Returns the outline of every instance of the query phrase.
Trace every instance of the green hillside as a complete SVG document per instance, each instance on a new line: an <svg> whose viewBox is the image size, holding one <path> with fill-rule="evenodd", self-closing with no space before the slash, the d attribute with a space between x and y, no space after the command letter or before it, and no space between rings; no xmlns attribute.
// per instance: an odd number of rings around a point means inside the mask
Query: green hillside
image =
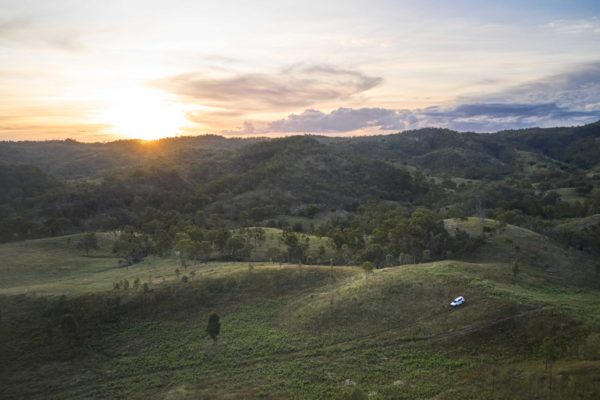
<svg viewBox="0 0 600 400"><path fill-rule="evenodd" d="M434 399L595 399L600 397L600 174L599 124L580 127L508 131L490 135L426 129L385 136L342 138L303 136L274 139L227 139L216 136L175 138L151 142L130 141L88 144L73 142L0 142L0 399ZM220 317L221 330L214 342L206 331L210 315L216 330L214 312ZM451 309L450 302L464 295L467 304Z"/></svg>
<svg viewBox="0 0 600 400"><path fill-rule="evenodd" d="M575 263L576 258L548 239L533 232L509 225L490 236L470 262L451 260L378 269L368 276L359 267L256 263L201 263L182 268L176 260L152 257L127 268L121 267L108 249L113 235L101 235L100 248L87 256L75 248L73 236L0 245L0 256L3 260L0 299L3 398L135 398L178 399L207 398L254 398L343 399L358 387L373 399L546 398L595 398L600 394L596 380L600 369L600 312L597 280L580 281L579 276L587 267ZM222 331L216 344L204 332L208 314L215 311L221 316ZM541 347L545 337L553 337L556 357L550 376ZM74 338L63 332L59 321L64 314L73 314L79 326ZM480 228L477 219L446 221L449 229L459 226L473 234ZM149 288L112 290L113 282L138 278ZM541 249L557 260L554 272L533 262ZM467 305L452 310L447 303L459 294L467 297ZM515 283L511 264L516 253L532 256L519 258L521 268ZM266 243L274 245L276 231L268 231ZM195 276L186 283L180 281L183 275L190 277L192 269ZM505 257L487 258L512 249ZM484 226L499 225L489 219Z"/></svg>

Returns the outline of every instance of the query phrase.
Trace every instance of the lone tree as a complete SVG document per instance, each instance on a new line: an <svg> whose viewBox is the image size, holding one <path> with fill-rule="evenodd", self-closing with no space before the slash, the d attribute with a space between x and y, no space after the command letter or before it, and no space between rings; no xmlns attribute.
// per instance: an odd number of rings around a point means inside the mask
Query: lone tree
<svg viewBox="0 0 600 400"><path fill-rule="evenodd" d="M363 391L359 388L354 388L354 389L348 397L349 400L366 400L368 399L368 395Z"/></svg>
<svg viewBox="0 0 600 400"><path fill-rule="evenodd" d="M150 245L149 238L145 235L136 232L130 227L126 227L122 233L118 237L113 244L113 252L119 255L123 260L121 264L124 266L128 266L142 261L148 254Z"/></svg>
<svg viewBox="0 0 600 400"><path fill-rule="evenodd" d="M77 243L77 248L85 251L87 257L89 254L90 250L95 250L99 248L98 245L96 234L94 232L90 232L85 234L81 240Z"/></svg>
<svg viewBox="0 0 600 400"><path fill-rule="evenodd" d="M69 340L72 340L76 338L78 331L78 326L77 322L75 318L72 314L63 314L60 319L60 326L63 336Z"/></svg>
<svg viewBox="0 0 600 400"><path fill-rule="evenodd" d="M517 277L520 271L520 267L517 261L514 261L512 265L512 268L513 280L515 284L517 281Z"/></svg>
<svg viewBox="0 0 600 400"><path fill-rule="evenodd" d="M550 372L550 376L552 373L552 367L554 362L557 358L558 354L557 348L553 339L547 336L543 340L541 347L541 353L544 359L546 368Z"/></svg>
<svg viewBox="0 0 600 400"><path fill-rule="evenodd" d="M187 269L187 261L195 256L196 250L196 245L194 241L190 237L187 233L181 232L176 235L176 240L175 249L176 253L180 260L181 266L185 269Z"/></svg>
<svg viewBox="0 0 600 400"><path fill-rule="evenodd" d="M373 263L369 261L366 261L362 263L361 267L365 273L365 278L367 279L369 275L370 274L371 274L374 268L374 267Z"/></svg>
<svg viewBox="0 0 600 400"><path fill-rule="evenodd" d="M220 332L220 320L219 316L215 313L214 312L209 315L208 324L206 330L210 337L216 342L218 336Z"/></svg>

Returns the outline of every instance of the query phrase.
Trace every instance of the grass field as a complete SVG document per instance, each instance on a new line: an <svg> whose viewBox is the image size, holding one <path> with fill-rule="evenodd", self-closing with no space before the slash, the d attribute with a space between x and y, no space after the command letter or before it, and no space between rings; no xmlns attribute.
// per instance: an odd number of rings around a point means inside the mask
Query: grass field
<svg viewBox="0 0 600 400"><path fill-rule="evenodd" d="M577 193L577 192L576 188L568 187L564 188L560 188L552 190L559 194L562 201L564 201L570 203L574 203L578 202L583 203L585 199Z"/></svg>
<svg viewBox="0 0 600 400"><path fill-rule="evenodd" d="M381 269L366 277L360 268L256 263L251 271L246 263L204 263L181 269L175 260L153 258L123 269L109 251L111 235L102 236L101 249L87 256L73 246L78 237L64 237L0 245L0 355L0 398L5 399L79 399L102 398L165 399L345 399L358 387L372 399L467 399L598 398L600 394L600 295L596 278L580 281L587 267L573 264L582 255L572 254L532 232L509 226L488 237L485 245L469 260L453 260ZM535 254L544 253L560 261L549 271L525 257L516 283L511 270L512 257L491 257L497 251ZM554 339L558 357L551 371L547 369L539 347L546 336ZM216 343L204 333L208 314L214 311L221 316L222 331ZM114 281L139 278L149 284L149 290L111 290ZM63 314L73 314L79 326L75 339L62 335L59 320ZM468 298L466 306L452 310L447 303L459 294ZM475 233L477 220L446 222ZM194 280L184 284L174 275L177 268L187 276L192 268L196 274Z"/></svg>
<svg viewBox="0 0 600 400"><path fill-rule="evenodd" d="M265 233L265 241L257 241L255 244L256 250L251 253L252 257L258 260L269 260L274 249L275 250L280 253L284 253L286 246L281 242L280 238L283 231L281 229L273 228L262 228ZM295 233L299 236L299 240L303 242L308 238L308 244L307 255L310 259L315 261L319 260L325 264L331 257L334 257L334 251L331 242L328 238L302 233ZM320 254L320 248L323 247L323 254Z"/></svg>

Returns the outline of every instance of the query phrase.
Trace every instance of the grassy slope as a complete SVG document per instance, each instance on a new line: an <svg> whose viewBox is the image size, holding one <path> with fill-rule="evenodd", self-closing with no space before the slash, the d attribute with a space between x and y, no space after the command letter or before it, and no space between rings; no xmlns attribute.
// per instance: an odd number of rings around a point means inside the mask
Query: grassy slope
<svg viewBox="0 0 600 400"><path fill-rule="evenodd" d="M343 398L356 383L374 399L395 398L533 398L553 393L555 398L594 398L600 395L596 381L600 368L594 333L600 332L600 293L578 279L587 271L568 264L579 258L531 232L510 226L490 238L472 261L445 261L377 270L368 279L355 267L286 266L259 264L250 273L247 263L214 263L192 266L198 274L189 284L175 283L175 261L151 259L128 270L117 267L106 246L89 258L81 255L63 237L0 246L2 282L0 301L0 352L4 357L0 373L0 398L234 398ZM511 258L491 257L496 251L533 254L545 252L559 261L553 273L524 257L517 284L512 283ZM554 391L548 391L547 372L537 349L546 335L557 337L562 354L554 369ZM145 282L150 269L153 278L150 293L108 291L114 280L139 276ZM80 338L71 343L61 336L56 320L64 311L74 313L80 321ZM222 316L222 334L215 345L203 333L207 316L214 309ZM448 300L460 294L468 298L467 306L454 310L448 309ZM477 220L447 222L472 231L477 230ZM47 323L52 324L53 342L47 342ZM70 297L39 296L69 292ZM34 289L38 295L16 295Z"/></svg>
<svg viewBox="0 0 600 400"><path fill-rule="evenodd" d="M41 295L48 294L81 294L110 290L114 282L127 279L132 283L136 277L142 282L151 282L155 284L169 283L178 280L175 270L180 269L180 276L189 275L192 270L199 276L210 276L217 270L223 270L223 263L197 264L191 263L187 269L183 269L176 260L153 257L148 257L141 263L125 268L118 268L118 258L110 251L112 244L110 234L99 234L99 249L91 251L87 256L83 250L77 250L74 246L82 235L75 235L10 243L0 245L0 254L3 260L0 264L0 294L28 293ZM282 230L273 228L265 228L265 240L257 243L257 250L252 253L252 257L261 260L269 259L269 248L285 252L285 247L279 240ZM323 246L326 251L322 261L328 260L333 254L333 250L328 239L312 235L298 234L303 241L306 236L309 240L308 254L314 260L319 259L319 247ZM247 269L250 263L238 263Z"/></svg>
<svg viewBox="0 0 600 400"><path fill-rule="evenodd" d="M600 214L596 214L588 217L578 218L574 218L566 220L562 223L556 226L557 230L574 231L581 231L587 228L600 223Z"/></svg>
<svg viewBox="0 0 600 400"><path fill-rule="evenodd" d="M263 228L265 232L265 242L258 242L257 251L252 255L258 259L269 260L269 249L277 249L282 252L285 252L286 246L279 240L283 231L281 229L273 228ZM318 237L318 236L301 233L297 233L301 241L304 241L307 237L309 240L307 254L309 256L314 260L319 260L319 248L322 246L325 250L322 262L325 263L325 261L332 257L334 250L329 239L324 237Z"/></svg>

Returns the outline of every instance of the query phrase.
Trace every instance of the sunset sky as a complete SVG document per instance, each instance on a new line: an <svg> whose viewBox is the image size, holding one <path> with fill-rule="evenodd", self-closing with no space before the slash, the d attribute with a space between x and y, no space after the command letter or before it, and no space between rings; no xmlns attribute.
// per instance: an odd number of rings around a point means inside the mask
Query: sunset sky
<svg viewBox="0 0 600 400"><path fill-rule="evenodd" d="M479 1L464 0L442 1L300 1L227 1L172 0L166 1L0 0L0 140L76 139L82 141L105 141L120 138L153 138L178 135L216 134L242 136L318 133L345 135L394 132L428 126L483 132L511 128L581 124L600 120L600 1L537 0Z"/></svg>

